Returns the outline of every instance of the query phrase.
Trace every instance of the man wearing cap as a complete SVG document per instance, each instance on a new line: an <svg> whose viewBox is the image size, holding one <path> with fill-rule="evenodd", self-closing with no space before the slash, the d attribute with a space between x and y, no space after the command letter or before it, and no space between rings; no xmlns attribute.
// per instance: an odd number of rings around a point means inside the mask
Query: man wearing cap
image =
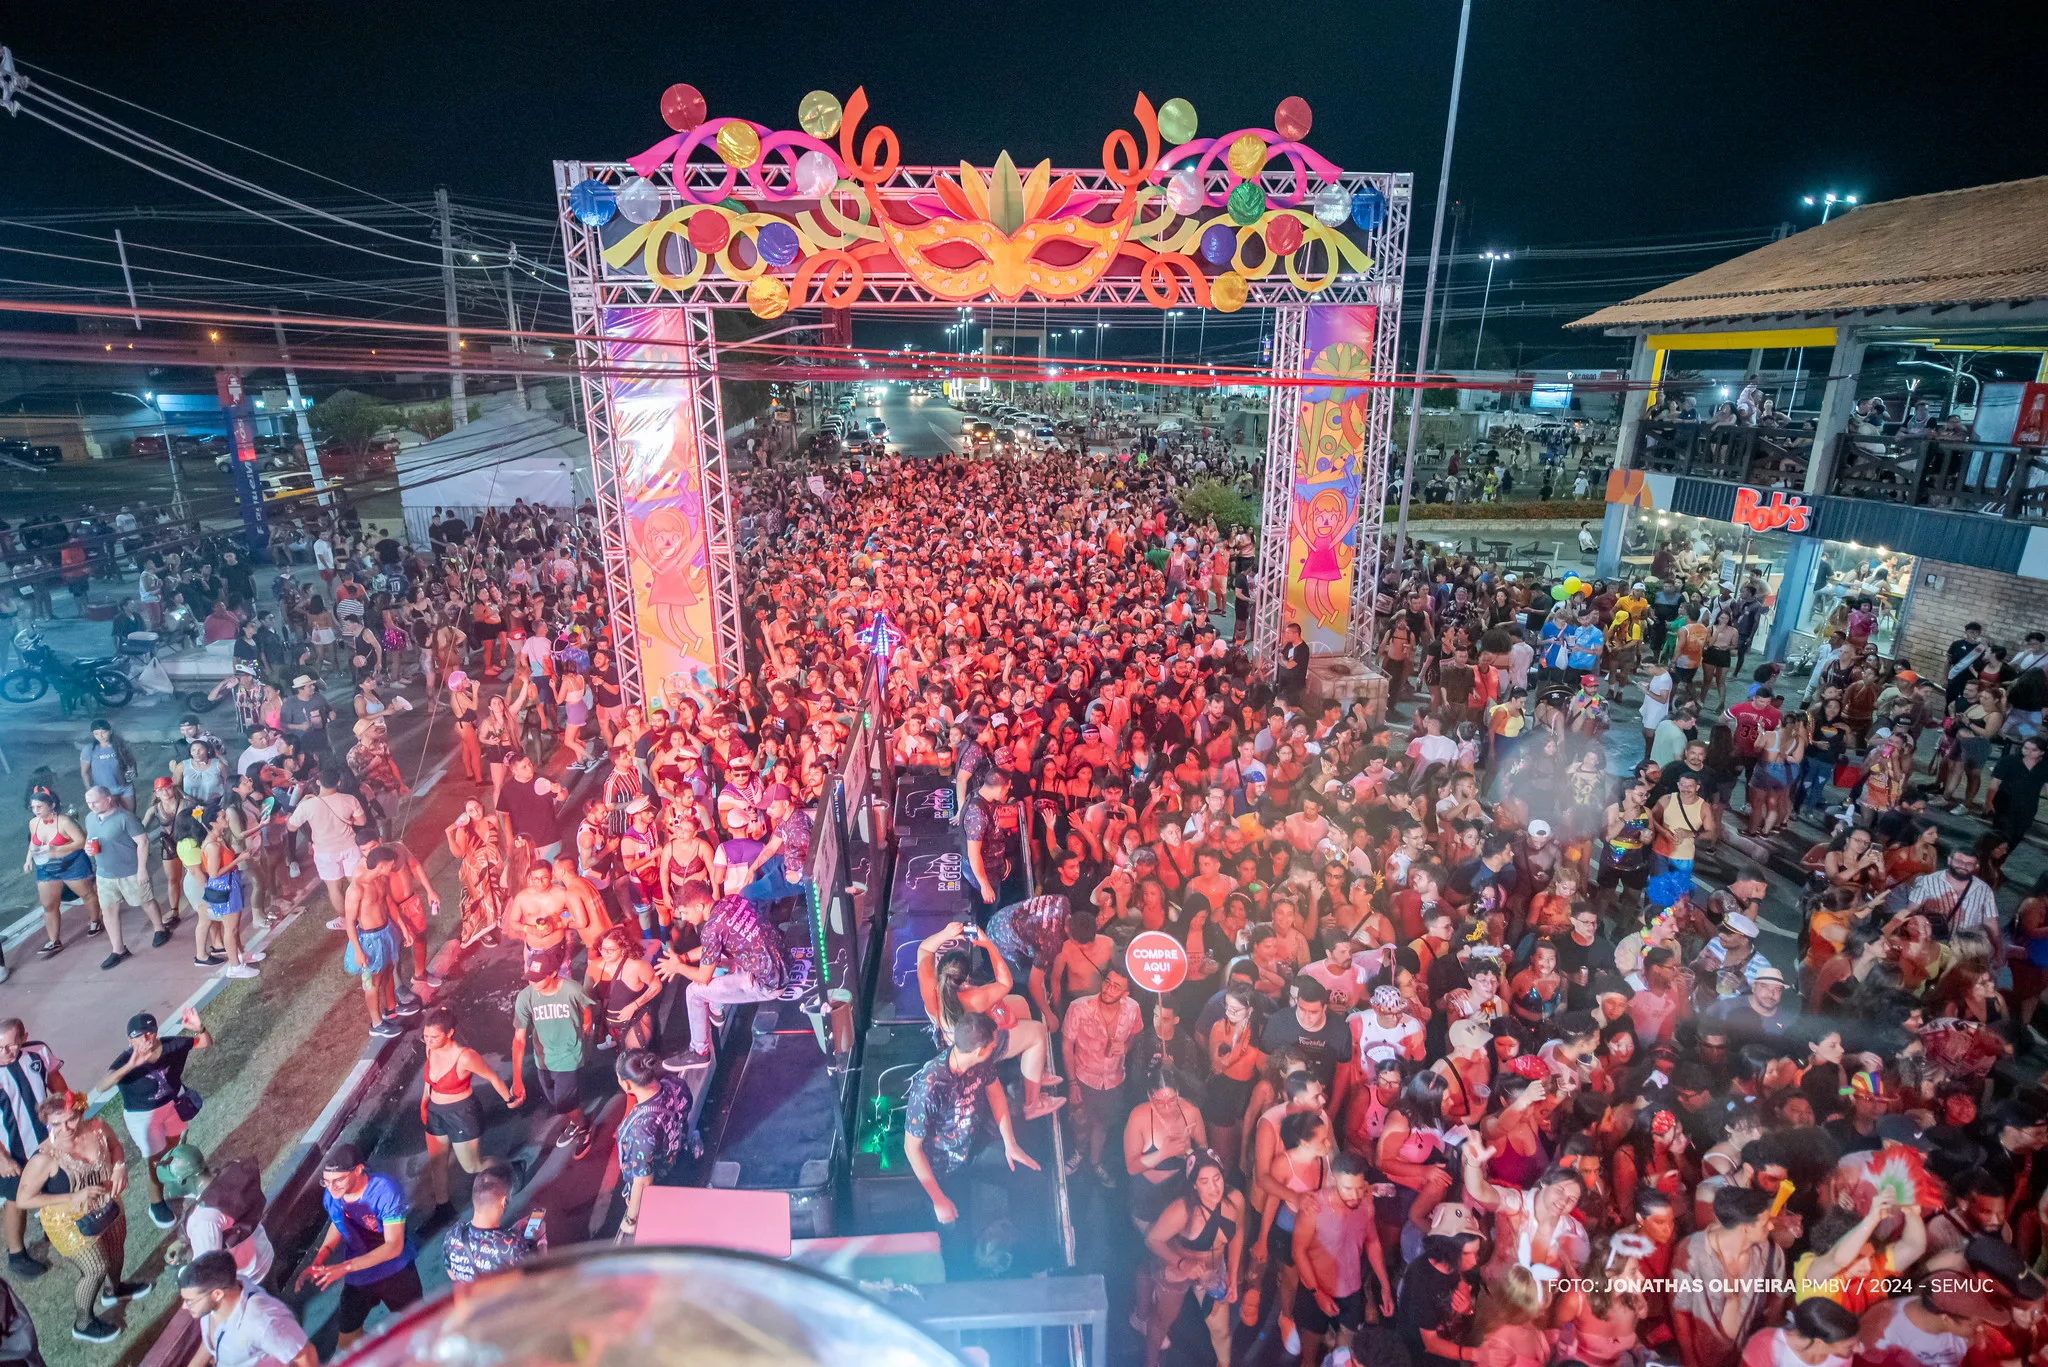
<svg viewBox="0 0 2048 1367"><path fill-rule="evenodd" d="M579 983L561 977L563 956L559 947L526 950L523 973L527 985L515 997L512 1051L512 1108L520 1107L527 1097L523 1065L530 1036L534 1046L534 1060L539 1088L552 1113L568 1121L554 1143L556 1148L574 1147L573 1157L580 1159L589 1151L593 1131L583 1112L578 1072L584 1061L586 1040L591 1036L594 1001Z"/></svg>
<svg viewBox="0 0 2048 1367"><path fill-rule="evenodd" d="M1748 989L1748 985L1769 963L1754 947L1762 929L1748 915L1732 911L1724 919L1720 931L1705 944L1692 963L1692 969L1697 979L1713 984L1716 997L1741 997Z"/></svg>
<svg viewBox="0 0 2048 1367"><path fill-rule="evenodd" d="M327 750L326 730L332 715L332 710L325 697L320 694L317 683L310 675L299 674L292 681L292 694L281 703L280 723L286 734L294 740L303 751L319 756Z"/></svg>
<svg viewBox="0 0 2048 1367"><path fill-rule="evenodd" d="M158 1019L147 1011L133 1015L126 1026L131 1045L115 1058L91 1091L100 1094L119 1087L128 1134L145 1160L143 1169L150 1199L149 1215L160 1228L171 1228L175 1219L166 1201L158 1167L199 1110L199 1098L182 1080L191 1051L209 1049L213 1041L195 1008L186 1005L180 1012L179 1023L189 1034L161 1038Z"/></svg>
<svg viewBox="0 0 2048 1367"><path fill-rule="evenodd" d="M1785 1035L1797 1013L1795 1000L1786 998L1786 978L1776 966L1764 964L1748 977L1746 994L1724 997L1712 1005L1707 1015L1727 1027L1731 1043L1737 1050L1749 1043L1780 1039Z"/></svg>
<svg viewBox="0 0 2048 1367"><path fill-rule="evenodd" d="M178 1271L178 1291L184 1310L199 1322L203 1352L192 1360L192 1367L315 1367L319 1356L287 1306L261 1289L257 1280L243 1282L232 1257L221 1250L199 1254Z"/></svg>
<svg viewBox="0 0 2048 1367"><path fill-rule="evenodd" d="M694 881L686 884L676 900L675 913L679 921L698 928L699 944L678 955L673 947L666 948L655 970L665 980L685 979L684 998L690 1033L689 1051L665 1061L672 1072L710 1060L713 1023L723 1023L725 1008L739 1004L778 999L789 980L789 958L782 934L758 905L737 894L713 898L710 885Z"/></svg>
<svg viewBox="0 0 2048 1367"><path fill-rule="evenodd" d="M345 1355L361 1337L368 1315L381 1304L395 1316L422 1300L423 1291L415 1263L415 1250L407 1235L408 1202L403 1186L390 1176L366 1170L364 1154L356 1144L344 1141L330 1148L321 1164L322 1204L329 1224L309 1266L303 1269L293 1285L325 1289L338 1281L343 1285L337 1316L337 1355Z"/></svg>

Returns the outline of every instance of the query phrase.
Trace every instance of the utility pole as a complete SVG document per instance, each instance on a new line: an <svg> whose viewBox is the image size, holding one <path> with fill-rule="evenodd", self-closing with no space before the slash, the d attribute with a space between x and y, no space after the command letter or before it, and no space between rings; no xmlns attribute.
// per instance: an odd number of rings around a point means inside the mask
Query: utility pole
<svg viewBox="0 0 2048 1367"><path fill-rule="evenodd" d="M508 328L511 334L511 345L514 352L514 378L518 405L521 410L527 410L529 406L522 372L518 368L523 362L517 306L513 292L511 264L517 257L517 247L515 242L511 247L504 273L507 308Z"/></svg>
<svg viewBox="0 0 2048 1367"><path fill-rule="evenodd" d="M277 306L271 306L271 311L282 363L284 367L290 406L295 416L298 435L306 456L308 472L320 506L331 506L332 498L325 485L318 450L311 428L306 404L302 400L297 379L289 358L284 331Z"/></svg>
<svg viewBox="0 0 2048 1367"><path fill-rule="evenodd" d="M1419 330L1415 385L1411 399L1394 562L1397 574L1405 571L1412 483L1420 424L1427 343L1434 302L1436 275L1448 197L1448 185L1472 0L1463 0L1450 94L1444 150L1423 309Z"/></svg>
<svg viewBox="0 0 2048 1367"><path fill-rule="evenodd" d="M1452 226L1450 250L1444 265L1443 285L1448 300L1450 278L1454 270L1461 237L1462 222L1467 210L1461 200L1451 203ZM1449 313L1448 302L1438 319L1437 334L1431 351L1441 359L1444 346L1444 333Z"/></svg>
<svg viewBox="0 0 2048 1367"><path fill-rule="evenodd" d="M118 253L136 329L140 332L143 327L129 263L125 248L125 242L120 228L116 227L114 233Z"/></svg>
<svg viewBox="0 0 2048 1367"><path fill-rule="evenodd" d="M449 195L444 186L436 190L436 202L439 215L448 352L451 365L450 388L451 418L453 427L458 430L466 427L468 421L465 380L461 365L461 353Z"/></svg>

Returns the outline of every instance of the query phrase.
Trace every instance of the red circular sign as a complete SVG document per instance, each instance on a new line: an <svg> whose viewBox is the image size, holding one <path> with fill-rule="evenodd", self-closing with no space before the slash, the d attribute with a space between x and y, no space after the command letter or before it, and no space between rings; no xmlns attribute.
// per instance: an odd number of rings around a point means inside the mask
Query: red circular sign
<svg viewBox="0 0 2048 1367"><path fill-rule="evenodd" d="M1165 932L1147 931L1135 936L1126 950L1126 969L1134 986L1156 993L1168 993L1180 987L1188 978L1189 966L1187 954L1181 944Z"/></svg>

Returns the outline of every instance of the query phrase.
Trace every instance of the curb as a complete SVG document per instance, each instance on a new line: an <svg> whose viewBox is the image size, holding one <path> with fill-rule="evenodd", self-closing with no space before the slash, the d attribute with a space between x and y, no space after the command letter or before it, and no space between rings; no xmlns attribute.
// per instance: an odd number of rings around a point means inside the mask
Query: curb
<svg viewBox="0 0 2048 1367"><path fill-rule="evenodd" d="M417 1044L417 1034L408 1032L392 1039L369 1038L356 1064L296 1146L274 1181L265 1185L266 1206L262 1226L274 1244L284 1248L292 1232L304 1227L305 1211L318 1187L320 1159L355 1120L355 1112L389 1075L399 1051ZM139 1361L138 1367L186 1367L200 1346L199 1322L175 1309L170 1322L161 1324L156 1341ZM452 934L430 960L430 972L452 979L464 954L459 939ZM593 770L573 786L564 803L564 813L585 796L585 789L603 779ZM216 975L195 996L201 1003L230 981ZM318 884L306 885L290 918L295 920ZM268 932L273 935L289 925L289 918Z"/></svg>

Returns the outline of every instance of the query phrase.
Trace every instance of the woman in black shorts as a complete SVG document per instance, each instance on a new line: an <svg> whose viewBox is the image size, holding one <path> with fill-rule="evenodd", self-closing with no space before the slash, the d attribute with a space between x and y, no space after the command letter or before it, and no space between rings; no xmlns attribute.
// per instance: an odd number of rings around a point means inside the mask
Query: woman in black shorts
<svg viewBox="0 0 2048 1367"><path fill-rule="evenodd" d="M483 1079L509 1104L511 1091L475 1050L458 1043L455 1037L456 1017L448 1007L437 1007L428 1014L422 1033L425 1049L421 1118L426 1131L429 1179L438 1214L452 1213L448 1177L448 1161L451 1149L465 1172L473 1175L483 1166L479 1148L484 1124L482 1105L473 1090L472 1079Z"/></svg>
<svg viewBox="0 0 2048 1367"><path fill-rule="evenodd" d="M638 952L638 937L620 925L605 932L587 965L585 988L601 1009L604 1028L597 1048L643 1049L650 1046L655 1022L653 1009L666 985Z"/></svg>
<svg viewBox="0 0 2048 1367"><path fill-rule="evenodd" d="M482 758L488 769L494 810L503 784L507 768L516 751L516 728L514 719L503 695L495 695L489 700L478 727L478 739Z"/></svg>

